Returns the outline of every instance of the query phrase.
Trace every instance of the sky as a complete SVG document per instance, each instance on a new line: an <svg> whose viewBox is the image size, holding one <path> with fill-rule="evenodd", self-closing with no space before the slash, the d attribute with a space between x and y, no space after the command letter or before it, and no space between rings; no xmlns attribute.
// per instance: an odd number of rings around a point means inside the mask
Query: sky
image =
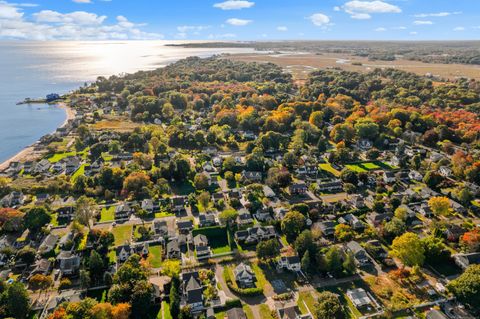
<svg viewBox="0 0 480 319"><path fill-rule="evenodd" d="M207 40L226 41L261 40L480 40L480 0L270 0L79 0L24 0L29 2L0 0L0 40Z"/></svg>

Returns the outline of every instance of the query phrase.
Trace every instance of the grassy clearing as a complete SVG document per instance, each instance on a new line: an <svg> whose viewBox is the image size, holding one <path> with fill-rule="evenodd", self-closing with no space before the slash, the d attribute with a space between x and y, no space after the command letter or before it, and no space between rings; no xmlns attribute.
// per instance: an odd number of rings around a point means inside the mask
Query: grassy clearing
<svg viewBox="0 0 480 319"><path fill-rule="evenodd" d="M166 301L162 301L161 309L161 313L163 313L163 319L173 319L170 313L170 307L169 305Z"/></svg>
<svg viewBox="0 0 480 319"><path fill-rule="evenodd" d="M262 319L274 319L274 318L270 309L266 304L263 304L259 305L259 312Z"/></svg>
<svg viewBox="0 0 480 319"><path fill-rule="evenodd" d="M75 182L78 177L82 175L85 175L85 170L86 164L82 164L72 176L71 178L72 182Z"/></svg>
<svg viewBox="0 0 480 319"><path fill-rule="evenodd" d="M318 166L323 170L332 174L337 177L340 176L341 172L332 167L333 166L329 163L323 163Z"/></svg>
<svg viewBox="0 0 480 319"><path fill-rule="evenodd" d="M71 157L76 155L76 152L74 151L70 152L59 153L55 154L49 158L48 157L49 162L53 164L58 162L68 157Z"/></svg>
<svg viewBox="0 0 480 319"><path fill-rule="evenodd" d="M212 250L213 254L227 253L231 251L230 244L229 236L225 227L217 226L215 227L208 227L204 228L194 229L192 233L193 237L199 234L203 234L203 235L207 236L209 243L210 247Z"/></svg>
<svg viewBox="0 0 480 319"><path fill-rule="evenodd" d="M118 226L115 226L112 230L115 240L114 245L117 246L125 244L127 241L131 240L132 230L133 229L132 225L122 225Z"/></svg>
<svg viewBox="0 0 480 319"><path fill-rule="evenodd" d="M315 306L316 300L316 292L306 291L301 291L303 292L299 292L299 299L298 297L297 305L302 313L302 314L306 314L313 310Z"/></svg>
<svg viewBox="0 0 480 319"><path fill-rule="evenodd" d="M360 166L362 164L348 164L350 165L346 165L345 167L350 170L356 172L360 173L367 172L367 170Z"/></svg>
<svg viewBox="0 0 480 319"><path fill-rule="evenodd" d="M155 218L162 218L167 217L174 216L176 215L170 212L158 212L156 213L155 214Z"/></svg>
<svg viewBox="0 0 480 319"><path fill-rule="evenodd" d="M113 206L106 208L107 207L102 208L101 213L100 222L114 221L115 219L115 206Z"/></svg>
<svg viewBox="0 0 480 319"><path fill-rule="evenodd" d="M161 245L156 245L154 246L149 246L149 254L148 261L153 268L157 268L161 267L162 261L162 256L163 250Z"/></svg>

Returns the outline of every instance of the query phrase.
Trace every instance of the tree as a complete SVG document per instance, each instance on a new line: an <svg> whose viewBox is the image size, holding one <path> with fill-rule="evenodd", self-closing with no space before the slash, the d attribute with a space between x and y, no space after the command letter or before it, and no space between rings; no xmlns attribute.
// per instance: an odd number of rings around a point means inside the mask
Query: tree
<svg viewBox="0 0 480 319"><path fill-rule="evenodd" d="M386 234L386 236L392 238L401 235L406 229L406 225L404 221L398 218L394 217L391 221L385 223L384 228L384 230Z"/></svg>
<svg viewBox="0 0 480 319"><path fill-rule="evenodd" d="M89 261L88 263L89 267L89 271L94 282L97 283L103 276L104 268L104 264L102 258L99 253L95 250L92 250L89 257Z"/></svg>
<svg viewBox="0 0 480 319"><path fill-rule="evenodd" d="M170 313L173 318L178 318L178 316L180 312L180 297L179 297L181 292L179 290L179 280L177 276L176 276L172 278L171 286L169 294L170 304Z"/></svg>
<svg viewBox="0 0 480 319"><path fill-rule="evenodd" d="M355 261L354 257L352 253L346 253L344 259L342 266L343 268L347 273L351 275L355 273L356 267Z"/></svg>
<svg viewBox="0 0 480 319"><path fill-rule="evenodd" d="M0 229L6 232L20 232L23 228L23 219L25 214L18 210L11 208L0 208Z"/></svg>
<svg viewBox="0 0 480 319"><path fill-rule="evenodd" d="M219 219L222 223L223 224L231 225L235 221L238 216L238 212L236 210L232 209L226 209L219 214Z"/></svg>
<svg viewBox="0 0 480 319"><path fill-rule="evenodd" d="M312 264L313 266L310 256L310 252L308 251L306 251L301 259L301 269L307 273L310 273L312 270Z"/></svg>
<svg viewBox="0 0 480 319"><path fill-rule="evenodd" d="M162 262L162 274L169 277L178 277L180 273L181 268L180 261L171 259L168 259Z"/></svg>
<svg viewBox="0 0 480 319"><path fill-rule="evenodd" d="M319 293L317 301L315 304L313 312L314 312L316 318L329 319L343 319L345 316L342 306L337 296L331 292L325 291L320 293Z"/></svg>
<svg viewBox="0 0 480 319"><path fill-rule="evenodd" d="M360 138L363 138L373 140L376 138L379 132L379 127L376 123L366 120L356 124L355 127L357 134Z"/></svg>
<svg viewBox="0 0 480 319"><path fill-rule="evenodd" d="M154 291L152 284L147 280L141 280L136 282L132 290L131 299L130 297L130 302L132 309L132 314L134 318L144 318L149 312L152 305L153 305L152 298Z"/></svg>
<svg viewBox="0 0 480 319"><path fill-rule="evenodd" d="M424 247L425 251L425 255L426 259L429 264L433 264L436 262L443 262L447 260L450 256L450 252L446 248L445 244L443 243L442 239L434 236L428 236L423 238L422 238L421 242Z"/></svg>
<svg viewBox="0 0 480 319"><path fill-rule="evenodd" d="M314 253L316 246L314 242L312 234L310 230L304 230L296 239L293 245L299 256L302 257L307 252L312 251L312 253Z"/></svg>
<svg viewBox="0 0 480 319"><path fill-rule="evenodd" d="M207 189L209 185L209 181L207 175L203 173L199 173L195 175L194 180L194 184L197 190L202 190Z"/></svg>
<svg viewBox="0 0 480 319"><path fill-rule="evenodd" d="M131 306L127 303L119 303L112 308L112 319L127 319L130 317L131 311Z"/></svg>
<svg viewBox="0 0 480 319"><path fill-rule="evenodd" d="M17 252L17 260L21 260L24 263L29 264L33 264L35 260L36 254L37 253L36 250L28 246L27 246L25 247L24 247Z"/></svg>
<svg viewBox="0 0 480 319"><path fill-rule="evenodd" d="M208 209L211 197L210 193L206 192L201 192L197 197L198 204L199 202L206 211Z"/></svg>
<svg viewBox="0 0 480 319"><path fill-rule="evenodd" d="M478 251L480 247L480 232L479 228L474 230L470 231L463 234L460 238L460 243L462 247L463 247L465 251L473 253Z"/></svg>
<svg viewBox="0 0 480 319"><path fill-rule="evenodd" d="M79 197L76 202L75 215L75 220L82 225L87 226L91 230L91 222L98 213L98 208L94 199L84 196Z"/></svg>
<svg viewBox="0 0 480 319"><path fill-rule="evenodd" d="M447 288L456 296L459 301L469 304L474 307L480 305L480 265L476 264L477 265L472 265L467 268L464 273L455 279L449 282Z"/></svg>
<svg viewBox="0 0 480 319"><path fill-rule="evenodd" d="M30 302L27 291L22 283L18 282L15 282L10 285L5 294L4 298L4 303L6 307L8 314L12 317L17 319L21 319L26 318L30 308Z"/></svg>
<svg viewBox="0 0 480 319"><path fill-rule="evenodd" d="M29 280L29 285L32 289L33 290L45 290L52 285L53 281L51 277L40 274L36 274L32 276L31 276Z"/></svg>
<svg viewBox="0 0 480 319"><path fill-rule="evenodd" d="M296 211L289 211L285 216L281 223L281 227L282 231L286 236L288 241L291 242L296 239L296 238L305 227L306 223L306 218L300 213Z"/></svg>
<svg viewBox="0 0 480 319"><path fill-rule="evenodd" d="M415 233L407 232L393 240L391 254L398 258L402 261L404 265L409 266L422 266L425 259L425 250L419 238Z"/></svg>
<svg viewBox="0 0 480 319"><path fill-rule="evenodd" d="M315 111L311 113L309 119L310 124L314 125L319 128L321 128L323 125L324 113L321 111Z"/></svg>
<svg viewBox="0 0 480 319"><path fill-rule="evenodd" d="M24 218L24 221L25 227L34 233L38 232L41 228L48 224L51 220L51 217L45 207L36 207L29 210L28 210Z"/></svg>
<svg viewBox="0 0 480 319"><path fill-rule="evenodd" d="M339 224L335 226L335 238L340 241L343 242L349 241L353 239L354 235L354 233L352 227L348 225L344 224Z"/></svg>
<svg viewBox="0 0 480 319"><path fill-rule="evenodd" d="M280 247L278 241L275 239L270 239L272 240L262 241L257 244L256 250L258 258L263 259L270 259L275 257L279 255L280 251Z"/></svg>
<svg viewBox="0 0 480 319"><path fill-rule="evenodd" d="M448 198L446 197L433 197L429 199L428 204L433 213L438 216L443 216L448 215L450 208L450 202Z"/></svg>
<svg viewBox="0 0 480 319"><path fill-rule="evenodd" d="M138 199L142 199L143 197L147 196L152 184L151 180L150 182L150 177L143 172L137 171L138 172L133 172L124 180L123 185L123 189L129 194Z"/></svg>
<svg viewBox="0 0 480 319"><path fill-rule="evenodd" d="M326 270L335 274L339 274L341 273L343 269L342 260L342 254L338 247L333 246L326 252L325 257Z"/></svg>

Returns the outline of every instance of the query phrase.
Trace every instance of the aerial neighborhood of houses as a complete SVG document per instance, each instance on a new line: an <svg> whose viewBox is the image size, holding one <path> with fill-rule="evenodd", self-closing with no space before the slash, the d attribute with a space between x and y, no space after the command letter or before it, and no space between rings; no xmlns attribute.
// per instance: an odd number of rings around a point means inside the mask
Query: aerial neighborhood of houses
<svg viewBox="0 0 480 319"><path fill-rule="evenodd" d="M35 146L36 157L24 162L12 162L0 174L0 274L3 284L0 291L26 290L28 310L39 318L78 318L79 309L101 309L127 314L113 318L310 318L479 318L480 217L479 152L461 144L440 140L438 146L422 142L426 132L401 122L421 116L396 109L385 114L376 113L379 125L371 120L350 126L344 118L359 116L361 105L345 94L319 97L329 90L317 82L336 73L311 78L317 94L305 91L300 99L288 75L272 64L248 66L260 74L253 83L235 73L245 68L246 79L251 79L245 64L226 60L189 58L157 72L99 80L69 95L67 102L77 115L60 130L41 139ZM190 68L201 68L205 74L188 77Z"/></svg>

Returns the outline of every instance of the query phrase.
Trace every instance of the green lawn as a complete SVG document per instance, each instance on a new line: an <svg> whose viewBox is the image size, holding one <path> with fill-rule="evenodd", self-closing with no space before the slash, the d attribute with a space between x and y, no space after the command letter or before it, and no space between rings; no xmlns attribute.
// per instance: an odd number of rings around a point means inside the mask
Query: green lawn
<svg viewBox="0 0 480 319"><path fill-rule="evenodd" d="M52 156L49 158L48 159L52 164L60 161L65 158L75 156L76 154L76 152L74 151L71 152L57 153Z"/></svg>
<svg viewBox="0 0 480 319"><path fill-rule="evenodd" d="M259 312L262 319L274 319L274 318L270 309L266 304L261 304L259 307Z"/></svg>
<svg viewBox="0 0 480 319"><path fill-rule="evenodd" d="M329 163L323 163L318 166L323 170L332 174L337 177L340 176L341 172L332 167L333 166Z"/></svg>
<svg viewBox="0 0 480 319"><path fill-rule="evenodd" d="M382 168L376 164L372 162L366 162L368 163L363 163L363 165L366 169L371 170L376 170Z"/></svg>
<svg viewBox="0 0 480 319"><path fill-rule="evenodd" d="M100 222L114 221L115 219L114 215L115 211L115 206L110 206L112 207L106 208L107 207L102 208Z"/></svg>
<svg viewBox="0 0 480 319"><path fill-rule="evenodd" d="M228 233L226 227L217 226L215 227L210 227L194 229L192 233L193 237L199 234L202 234L208 237L209 244L213 254L218 254L227 253L231 251L230 245L230 241Z"/></svg>
<svg viewBox="0 0 480 319"><path fill-rule="evenodd" d="M148 260L152 268L157 268L161 267L162 261L162 252L163 250L161 245L156 245L154 246L149 246L149 255Z"/></svg>
<svg viewBox="0 0 480 319"><path fill-rule="evenodd" d="M85 168L86 164L82 164L72 176L71 180L74 182L75 182L77 178L81 175L85 175Z"/></svg>
<svg viewBox="0 0 480 319"><path fill-rule="evenodd" d="M117 246L122 245L127 241L131 239L131 237L133 226L131 225L118 225L120 226L115 226L112 230L115 240L114 245Z"/></svg>
<svg viewBox="0 0 480 319"><path fill-rule="evenodd" d="M362 164L348 164L350 165L346 165L346 168L352 171L360 173L365 172L367 172L367 170L360 166Z"/></svg>
<svg viewBox="0 0 480 319"><path fill-rule="evenodd" d="M161 310L160 314L161 313L163 313L163 319L173 319L170 313L170 307L169 305L166 301L162 301Z"/></svg>
<svg viewBox="0 0 480 319"><path fill-rule="evenodd" d="M159 212L155 213L155 218L161 218L165 217L174 216L175 214L168 212Z"/></svg>
<svg viewBox="0 0 480 319"><path fill-rule="evenodd" d="M108 259L110 263L115 263L116 261L116 251L113 249L109 251L108 255Z"/></svg>

